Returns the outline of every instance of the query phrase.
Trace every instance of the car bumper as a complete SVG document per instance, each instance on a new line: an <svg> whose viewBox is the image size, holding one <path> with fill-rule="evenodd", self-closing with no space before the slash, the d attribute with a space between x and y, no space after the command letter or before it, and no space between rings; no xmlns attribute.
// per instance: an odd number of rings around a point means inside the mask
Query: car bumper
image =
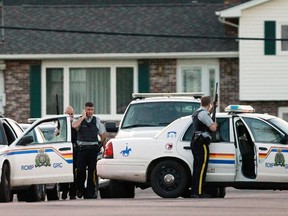
<svg viewBox="0 0 288 216"><path fill-rule="evenodd" d="M102 159L97 162L97 175L102 178L107 179L114 179L128 181L139 182L143 183L146 182L146 173L147 167L144 162L142 163L137 160L137 162L132 162L130 159L128 164L122 161L124 160L106 159Z"/></svg>

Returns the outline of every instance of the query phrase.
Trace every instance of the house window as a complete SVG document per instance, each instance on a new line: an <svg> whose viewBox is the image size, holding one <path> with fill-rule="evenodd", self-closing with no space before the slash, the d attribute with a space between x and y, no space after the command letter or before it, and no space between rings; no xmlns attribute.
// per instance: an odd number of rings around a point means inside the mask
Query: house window
<svg viewBox="0 0 288 216"><path fill-rule="evenodd" d="M48 68L46 74L46 88L47 86L46 97L47 102L46 105L46 113L49 114L55 114L57 113L57 107L63 107L63 68ZM58 110L60 114L61 113L62 113L62 109ZM57 103L57 99L58 101L58 106Z"/></svg>
<svg viewBox="0 0 288 216"><path fill-rule="evenodd" d="M286 121L288 121L288 107L279 107L278 110L278 117Z"/></svg>
<svg viewBox="0 0 288 216"><path fill-rule="evenodd" d="M288 39L288 25L282 25L281 28L281 38L284 39ZM287 40L285 41L281 41L281 50L284 51L288 51L288 42Z"/></svg>
<svg viewBox="0 0 288 216"><path fill-rule="evenodd" d="M58 98L59 113L63 113L64 108L69 105L73 106L76 115L80 115L83 111L84 105L87 101L93 102L95 106L95 113L103 120L120 120L127 106L132 98L132 93L137 91L137 77L136 69L137 64L133 62L129 65L126 62L124 66L120 63L116 65L110 63L93 66L90 61L87 67L85 67L85 63L72 63L69 65L70 62L56 63L50 62L48 63L43 63L42 69L43 73L42 84L43 86L42 93L45 97L42 98L42 115L55 115L57 110L56 98L56 94ZM58 67L59 64L63 67Z"/></svg>
<svg viewBox="0 0 288 216"><path fill-rule="evenodd" d="M192 62L188 65L184 65L188 63L184 60L182 66L180 61L179 63L179 67L177 71L177 91L180 92L202 92L206 95L208 95L213 96L215 92L215 83L218 82L219 78L219 67L217 63L213 64L212 65L204 62L200 62L202 63L201 65L196 62Z"/></svg>
<svg viewBox="0 0 288 216"><path fill-rule="evenodd" d="M117 114L123 114L128 104L130 103L131 99L131 94L133 91L133 82L134 78L133 73L133 68L125 67L119 68L119 66L116 70L116 79L117 81L116 86L117 106Z"/></svg>
<svg viewBox="0 0 288 216"><path fill-rule="evenodd" d="M98 114L110 114L111 106L109 98L110 98L110 90L111 82L110 76L111 76L110 72L110 68L70 68L69 73L69 100L70 104L74 107L76 113L81 113L86 102L89 101L93 102L96 110Z"/></svg>

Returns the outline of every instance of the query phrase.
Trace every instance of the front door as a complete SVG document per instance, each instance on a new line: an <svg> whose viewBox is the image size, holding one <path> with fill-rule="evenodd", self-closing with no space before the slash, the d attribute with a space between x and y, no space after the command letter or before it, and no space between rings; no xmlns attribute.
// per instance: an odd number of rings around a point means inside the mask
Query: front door
<svg viewBox="0 0 288 216"><path fill-rule="evenodd" d="M262 119L254 118L242 117L243 122L247 125L250 135L254 144L255 154L255 167L256 181L269 182L288 182L288 171L287 173L288 165L288 148L287 144L281 144L284 135L276 128L268 122Z"/></svg>
<svg viewBox="0 0 288 216"><path fill-rule="evenodd" d="M36 125L24 134L24 137L12 145L8 155L11 162L11 166L13 167L11 175L11 184L22 185L39 184L52 183L69 182L73 181L73 150L71 140L71 129L70 120L68 116L63 116L47 121L43 121ZM50 130L51 136L44 135L44 131L46 134L48 129ZM29 141L32 137L34 140Z"/></svg>

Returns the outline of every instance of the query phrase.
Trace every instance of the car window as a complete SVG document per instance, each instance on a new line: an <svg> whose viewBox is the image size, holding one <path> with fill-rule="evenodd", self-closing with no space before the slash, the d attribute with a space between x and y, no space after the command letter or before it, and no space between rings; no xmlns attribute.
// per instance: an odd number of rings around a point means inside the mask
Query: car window
<svg viewBox="0 0 288 216"><path fill-rule="evenodd" d="M256 142L278 143L281 143L282 138L283 139L281 134L273 127L265 122L258 119L243 117L244 122L245 121L253 135Z"/></svg>
<svg viewBox="0 0 288 216"><path fill-rule="evenodd" d="M286 134L288 134L288 122L284 120L277 117L275 117L270 119L269 118L268 122L271 123Z"/></svg>
<svg viewBox="0 0 288 216"><path fill-rule="evenodd" d="M17 137L18 137L23 134L23 130L20 125L15 122L16 121L11 120L7 120L12 127L14 131L17 135Z"/></svg>
<svg viewBox="0 0 288 216"><path fill-rule="evenodd" d="M66 118L59 118L58 120L56 119L51 120L43 122L42 122L26 134L26 136L32 136L34 141L30 144L41 144L46 143L67 141L67 127ZM44 131L45 132L47 133L45 135Z"/></svg>
<svg viewBox="0 0 288 216"><path fill-rule="evenodd" d="M0 144L4 144L4 136L3 138L4 135L2 130L1 129L0 127ZM1 128L1 124L0 126Z"/></svg>
<svg viewBox="0 0 288 216"><path fill-rule="evenodd" d="M218 126L217 131L214 133L212 133L212 142L228 142L230 141L229 130L229 118L217 118L217 122ZM192 139L192 125L193 125L192 123L186 131L183 137L183 141L191 141Z"/></svg>
<svg viewBox="0 0 288 216"><path fill-rule="evenodd" d="M44 136L47 141L49 141L53 139L55 131L57 127L57 122L47 122L49 123L44 123L39 126L40 129Z"/></svg>
<svg viewBox="0 0 288 216"><path fill-rule="evenodd" d="M12 143L16 138L12 128L8 124L7 122L3 122L3 128L4 128L8 143L8 145L12 144Z"/></svg>
<svg viewBox="0 0 288 216"><path fill-rule="evenodd" d="M43 134L39 128L40 127L36 127L25 136L32 136L33 138L33 144L41 144L46 142L46 141Z"/></svg>
<svg viewBox="0 0 288 216"><path fill-rule="evenodd" d="M200 104L195 102L178 102L173 101L169 102L153 102L145 103L131 104L128 109L123 120L122 127L123 128L147 126L166 126L178 118L184 116L191 115L195 110L199 108Z"/></svg>
<svg viewBox="0 0 288 216"><path fill-rule="evenodd" d="M229 123L229 118L217 118L217 131L214 133L212 133L212 142L228 142L230 141L230 137L229 128L230 128Z"/></svg>

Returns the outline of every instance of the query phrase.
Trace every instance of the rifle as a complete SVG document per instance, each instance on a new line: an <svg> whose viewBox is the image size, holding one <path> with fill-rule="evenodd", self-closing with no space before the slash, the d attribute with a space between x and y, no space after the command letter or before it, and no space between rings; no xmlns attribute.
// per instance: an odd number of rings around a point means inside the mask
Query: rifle
<svg viewBox="0 0 288 216"><path fill-rule="evenodd" d="M59 107L58 98L58 94L56 94L56 114L59 115ZM57 124L57 128L59 131L60 127L60 123L58 119Z"/></svg>
<svg viewBox="0 0 288 216"><path fill-rule="evenodd" d="M218 99L218 82L216 82L215 93L215 97L213 103L213 108L212 119L214 123L216 119L216 110Z"/></svg>

